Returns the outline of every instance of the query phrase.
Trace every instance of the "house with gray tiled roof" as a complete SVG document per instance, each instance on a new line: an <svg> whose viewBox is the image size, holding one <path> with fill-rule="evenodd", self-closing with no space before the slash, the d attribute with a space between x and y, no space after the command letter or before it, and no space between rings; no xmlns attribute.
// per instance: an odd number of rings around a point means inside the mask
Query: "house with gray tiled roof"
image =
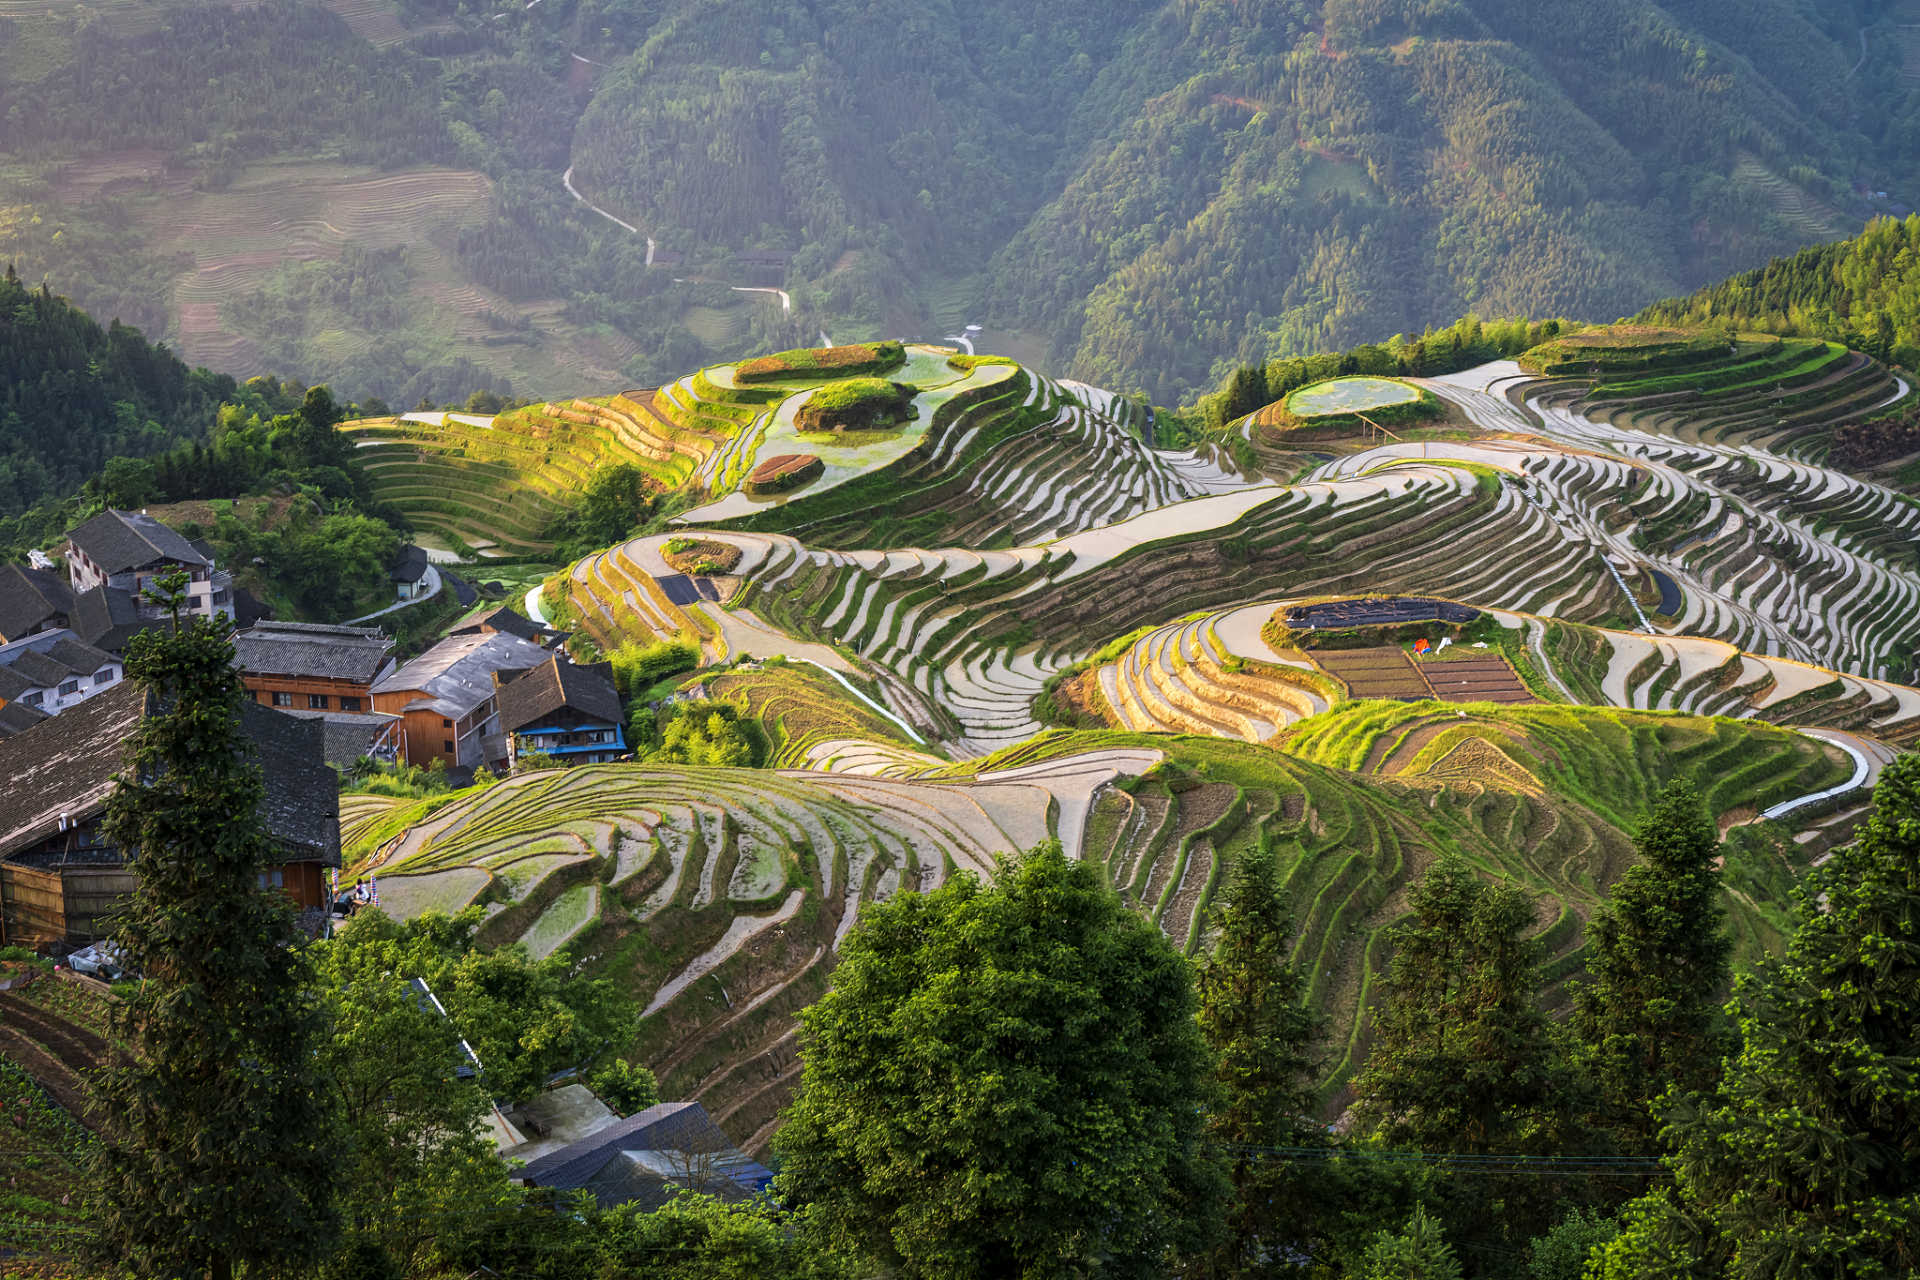
<svg viewBox="0 0 1920 1280"><path fill-rule="evenodd" d="M125 674L118 657L82 642L69 630L46 631L0 646L0 705L0 738L18 733L118 684Z"/></svg>
<svg viewBox="0 0 1920 1280"><path fill-rule="evenodd" d="M146 600L144 592L158 579L179 571L187 573L189 580L183 613L195 616L233 615L231 575L218 571L212 559L177 532L145 514L109 509L68 532L67 560L72 590L76 596L100 586L127 591L141 614L160 618L167 612Z"/></svg>
<svg viewBox="0 0 1920 1280"><path fill-rule="evenodd" d="M11 642L41 632L70 627L74 604L74 592L56 571L10 564L0 567L0 642Z"/></svg>
<svg viewBox="0 0 1920 1280"><path fill-rule="evenodd" d="M541 1156L516 1173L525 1186L590 1191L603 1210L634 1202L649 1210L667 1202L679 1187L729 1201L740 1201L766 1189L773 1172L738 1150L698 1102L658 1104L598 1130L565 1147Z"/></svg>
<svg viewBox="0 0 1920 1280"><path fill-rule="evenodd" d="M0 776L10 780L0 795L0 946L60 938L76 945L109 935L112 915L136 881L127 854L100 833L100 823L135 731L151 709L146 692L135 682L123 680L77 706L0 741ZM324 726L246 703L242 710L240 731L253 742L266 787L261 811L279 861L260 872L262 885L286 891L316 928L330 903L326 871L340 866L337 776L324 760Z"/></svg>
<svg viewBox="0 0 1920 1280"><path fill-rule="evenodd" d="M486 754L489 765L499 762L511 768L522 753L545 753L565 764L612 762L627 754L621 706L610 663L578 665L557 652L550 660L532 669L496 671L499 736Z"/></svg>
<svg viewBox="0 0 1920 1280"><path fill-rule="evenodd" d="M373 710L404 717L404 751L409 764L425 768L438 758L448 767L477 767L483 764L483 738L497 732L495 671L537 667L554 656L535 643L501 632L449 637L372 685Z"/></svg>

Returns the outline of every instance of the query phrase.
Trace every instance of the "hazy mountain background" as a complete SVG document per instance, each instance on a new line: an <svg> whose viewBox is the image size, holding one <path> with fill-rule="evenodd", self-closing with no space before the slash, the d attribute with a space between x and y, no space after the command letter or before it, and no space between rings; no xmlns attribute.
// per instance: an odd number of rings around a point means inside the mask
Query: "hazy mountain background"
<svg viewBox="0 0 1920 1280"><path fill-rule="evenodd" d="M1794 249L1858 232L1864 217L1920 195L1920 0L1588 0L1558 7L1507 0L808 0L375 0L168 7L150 0L0 0L0 255L90 310L166 340L189 365L331 382L344 398L444 402L478 389L546 396L640 384L769 344L944 334L978 321L995 347L1065 373L1179 402L1210 386L1233 364L1387 338L1467 313L1613 319ZM792 252L784 268L734 261L745 248ZM562 184L569 169L576 189L638 233L589 211Z"/></svg>

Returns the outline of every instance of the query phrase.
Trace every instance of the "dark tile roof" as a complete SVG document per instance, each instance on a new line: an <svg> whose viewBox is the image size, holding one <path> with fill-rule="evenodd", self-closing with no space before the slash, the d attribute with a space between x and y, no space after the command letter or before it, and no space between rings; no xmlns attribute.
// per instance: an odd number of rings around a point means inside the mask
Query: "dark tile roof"
<svg viewBox="0 0 1920 1280"><path fill-rule="evenodd" d="M376 713L351 713L297 709L280 709L280 714L316 721L324 726L324 757L329 764L339 769L348 768L356 761L370 754L373 746L387 726L399 720L398 716Z"/></svg>
<svg viewBox="0 0 1920 1280"><path fill-rule="evenodd" d="M232 600L234 608L236 624L241 627L248 627L264 620L271 621L274 617L274 609L263 603L246 588L235 588Z"/></svg>
<svg viewBox="0 0 1920 1280"><path fill-rule="evenodd" d="M211 564L215 559L215 551L209 541L203 538L188 539L188 545L201 555Z"/></svg>
<svg viewBox="0 0 1920 1280"><path fill-rule="evenodd" d="M162 619L142 617L130 591L102 584L80 594L76 598L71 629L88 645L111 652L121 652L137 633L162 624Z"/></svg>
<svg viewBox="0 0 1920 1280"><path fill-rule="evenodd" d="M264 622L234 635L236 665L244 672L257 674L322 677L370 683L385 665L392 642L379 629L294 623Z"/></svg>
<svg viewBox="0 0 1920 1280"><path fill-rule="evenodd" d="M407 705L433 709L448 718L462 718L495 694L493 672L508 668L534 668L553 656L532 642L499 632L477 635L448 637L379 681L372 687L372 694L415 691L425 696Z"/></svg>
<svg viewBox="0 0 1920 1280"><path fill-rule="evenodd" d="M741 1185L763 1185L772 1173L741 1154L699 1103L685 1102L658 1104L604 1128L568 1146L532 1161L516 1175L537 1186L564 1189L591 1187L605 1206L608 1192L616 1193L610 1203L622 1203L634 1196L616 1194L621 1184L631 1181L635 1170L624 1157L627 1152L674 1152L710 1157L715 1172ZM658 1176L640 1181L659 1182Z"/></svg>
<svg viewBox="0 0 1920 1280"><path fill-rule="evenodd" d="M44 687L9 666L0 666L0 698L10 703L34 689Z"/></svg>
<svg viewBox="0 0 1920 1280"><path fill-rule="evenodd" d="M518 678L500 684L497 704L500 725L504 731L516 731L566 706L596 720L616 725L621 722L621 709L610 663L575 665L556 653L548 662L519 674Z"/></svg>
<svg viewBox="0 0 1920 1280"><path fill-rule="evenodd" d="M325 723L288 716L250 701L243 705L241 730L254 741L266 784L264 818L278 844L301 859L339 867L338 776L325 759Z"/></svg>
<svg viewBox="0 0 1920 1280"><path fill-rule="evenodd" d="M73 612L74 598L70 586L55 572L10 564L0 568L0 640L13 640L29 634L49 623L63 625Z"/></svg>
<svg viewBox="0 0 1920 1280"><path fill-rule="evenodd" d="M412 543L402 547L390 573L390 582L416 582L422 579L430 562L426 550Z"/></svg>
<svg viewBox="0 0 1920 1280"><path fill-rule="evenodd" d="M510 607L504 606L474 619L463 626L449 633L453 635L474 634L486 629L509 634L525 639L533 639L554 634L551 630L518 613Z"/></svg>
<svg viewBox="0 0 1920 1280"><path fill-rule="evenodd" d="M15 672L38 687L52 687L69 678L73 673L67 666L50 655L39 653L29 649L15 655L7 665Z"/></svg>
<svg viewBox="0 0 1920 1280"><path fill-rule="evenodd" d="M10 701L0 709L0 738L20 733L49 718L48 714L37 708Z"/></svg>
<svg viewBox="0 0 1920 1280"><path fill-rule="evenodd" d="M58 831L62 816L77 822L99 812L114 787L114 775L122 769L126 748L147 708L146 694L136 682L127 681L0 742L0 773L9 783L0 793L0 858L37 843ZM339 865L337 776L321 756L324 731L318 723L299 720L250 703L243 706L241 729L255 743L266 784L264 815L269 830L288 859Z"/></svg>
<svg viewBox="0 0 1920 1280"><path fill-rule="evenodd" d="M112 655L97 648L64 636L46 651L47 656L62 664L75 674L90 675L114 661Z"/></svg>
<svg viewBox="0 0 1920 1280"><path fill-rule="evenodd" d="M178 533L144 514L125 512L110 509L68 532L66 537L106 574L115 574L163 561L169 561L211 567L211 560L201 554Z"/></svg>

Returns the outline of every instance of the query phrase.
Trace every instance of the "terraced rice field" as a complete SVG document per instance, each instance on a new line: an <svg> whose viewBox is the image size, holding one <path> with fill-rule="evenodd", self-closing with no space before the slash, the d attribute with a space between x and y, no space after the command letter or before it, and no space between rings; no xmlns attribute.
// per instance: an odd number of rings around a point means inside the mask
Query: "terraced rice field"
<svg viewBox="0 0 1920 1280"><path fill-rule="evenodd" d="M595 949L650 1007L641 1056L765 1130L792 1055L792 1012L823 989L826 959L864 901L992 865L992 855L1058 833L1189 951L1205 948L1207 912L1221 877L1255 841L1280 850L1303 925L1297 953L1343 1038L1325 1086L1333 1102L1364 1048L1362 1000L1388 959L1384 928L1404 916L1404 885L1444 846L1537 895L1554 988L1579 970L1583 922L1631 856L1626 836L1666 777L1695 776L1726 826L1835 787L1852 801L1855 757L1920 738L1920 692L1886 678L1920 615L1920 506L1805 455L1810 434L1741 427L1756 395L1805 419L1905 394L1878 366L1823 344L1744 339L1712 351L1680 334L1692 389L1632 354L1643 336L1573 352L1579 373L1538 378L1510 362L1422 383L1453 403L1474 431L1345 453L1286 483L1139 445L1125 403L1095 389L1021 372L1006 392L930 422L912 450L845 477L831 503L807 495L741 516L720 505L689 514L701 538L739 553L710 600L675 591L663 535L636 538L578 561L564 577L571 612L602 649L674 635L697 641L707 662L782 654L803 663L714 674L711 693L744 701L770 735L780 772L601 767L504 785L416 820L343 811L359 859L386 855L382 893L491 899L495 933ZM447 453L442 474L516 451L579 475L607 440L714 494L737 482L759 447L801 453L772 439L784 406L743 400L711 370L662 388L549 405L519 419L368 432L371 447ZM1441 597L1487 612L1448 652L1416 660L1404 648L1273 650L1262 633L1275 611L1304 600L1393 594ZM1728 848L1741 953L1778 946L1793 877L1835 835L1819 810L1794 845L1777 827ZM1071 667L1077 701L1116 726L1106 733L1043 732L1034 699ZM1675 582L1681 615L1648 632L1623 583ZM1129 781L1166 754L1205 772L1197 789Z"/></svg>
<svg viewBox="0 0 1920 1280"><path fill-rule="evenodd" d="M1094 792L1124 771L1137 772L1160 758L1158 751L1093 752L1042 766L941 782L910 782L818 772L591 766L524 776L434 802L345 796L347 881L377 874L382 908L401 917L488 900L482 941L523 940L535 954L594 951L601 970L632 990L647 1012L638 1040L626 1053L654 1067L668 1095L701 1101L751 1149L763 1143L794 1079L775 1075L766 1055L791 1057L796 1010L820 993L831 958L861 904L908 888L931 889L958 869L990 874L995 857L1057 834L1078 848Z"/></svg>

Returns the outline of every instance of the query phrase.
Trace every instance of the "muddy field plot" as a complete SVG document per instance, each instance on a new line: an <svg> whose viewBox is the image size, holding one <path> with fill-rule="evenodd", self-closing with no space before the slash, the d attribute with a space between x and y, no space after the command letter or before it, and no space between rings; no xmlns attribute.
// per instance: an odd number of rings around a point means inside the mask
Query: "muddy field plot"
<svg viewBox="0 0 1920 1280"><path fill-rule="evenodd" d="M1419 672L1431 686L1435 696L1445 701L1458 703L1489 702L1506 705L1529 704L1537 701L1505 658L1489 657L1430 663L1420 666Z"/></svg>
<svg viewBox="0 0 1920 1280"><path fill-rule="evenodd" d="M1397 647L1374 648L1311 653L1310 657L1321 669L1346 685L1352 699L1422 699L1434 696L1434 691L1421 670Z"/></svg>

